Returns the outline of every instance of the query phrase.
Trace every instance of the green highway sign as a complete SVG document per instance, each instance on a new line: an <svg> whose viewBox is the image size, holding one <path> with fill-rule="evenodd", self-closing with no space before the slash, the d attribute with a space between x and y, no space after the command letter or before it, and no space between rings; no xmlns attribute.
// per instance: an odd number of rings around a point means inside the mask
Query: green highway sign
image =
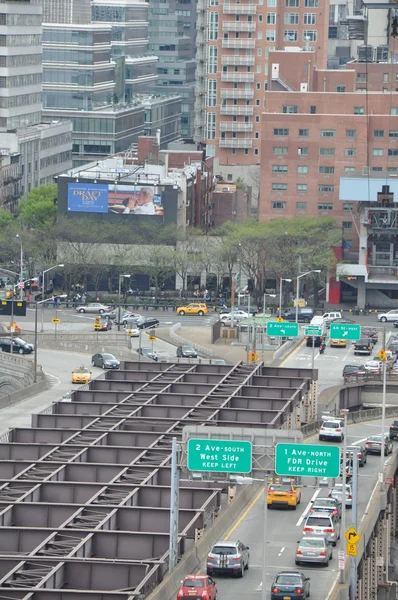
<svg viewBox="0 0 398 600"><path fill-rule="evenodd" d="M299 328L298 323L293 322L281 322L269 321L267 324L267 335L271 337L298 337L299 333Z"/></svg>
<svg viewBox="0 0 398 600"><path fill-rule="evenodd" d="M323 330L321 326L309 326L305 327L305 335L308 336L322 336L323 332Z"/></svg>
<svg viewBox="0 0 398 600"><path fill-rule="evenodd" d="M357 324L347 324L331 323L330 328L330 338L335 339L358 340L361 338L361 326Z"/></svg>
<svg viewBox="0 0 398 600"><path fill-rule="evenodd" d="M275 451L275 471L278 475L285 476L295 476L337 478L340 474L340 447L334 446L283 443L277 443Z"/></svg>
<svg viewBox="0 0 398 600"><path fill-rule="evenodd" d="M224 440L198 439L193 438L188 440L187 451L187 466L190 471L224 472L243 473L250 473L252 469L252 443L247 441Z"/></svg>

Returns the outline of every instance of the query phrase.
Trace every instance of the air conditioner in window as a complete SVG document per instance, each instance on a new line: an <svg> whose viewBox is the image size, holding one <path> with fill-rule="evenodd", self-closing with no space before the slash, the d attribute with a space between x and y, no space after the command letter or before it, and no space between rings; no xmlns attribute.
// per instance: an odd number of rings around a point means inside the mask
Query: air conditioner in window
<svg viewBox="0 0 398 600"><path fill-rule="evenodd" d="M368 166L363 166L362 169L362 175L365 176L369 176L370 174L370 167Z"/></svg>

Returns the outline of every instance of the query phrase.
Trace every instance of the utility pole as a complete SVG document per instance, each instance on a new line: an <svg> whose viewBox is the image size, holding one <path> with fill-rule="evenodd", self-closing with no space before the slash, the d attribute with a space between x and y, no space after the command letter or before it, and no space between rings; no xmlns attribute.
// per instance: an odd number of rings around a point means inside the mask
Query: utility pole
<svg viewBox="0 0 398 600"><path fill-rule="evenodd" d="M346 440L347 428L347 415L349 411L348 409L343 409L339 411L341 415L344 415L344 437L343 444L342 479L342 513L341 528L344 536L346 529L346 454L347 444ZM340 583L345 585L345 568L343 567L340 571Z"/></svg>
<svg viewBox="0 0 398 600"><path fill-rule="evenodd" d="M178 535L179 513L179 482L178 459L178 451L177 438L173 436L172 441L171 479L170 502L170 529L169 552L169 573L173 570L177 564L178 560Z"/></svg>
<svg viewBox="0 0 398 600"><path fill-rule="evenodd" d="M385 423L386 401L386 381L387 365L385 359L382 364L383 364L383 374L382 397L382 423L381 427L382 431L382 439L380 459L380 473L379 478L381 486L381 490L384 490L384 472L385 450ZM385 326L383 326L382 335L382 349L385 353L386 341L386 331Z"/></svg>
<svg viewBox="0 0 398 600"><path fill-rule="evenodd" d="M357 528L357 519L358 497L358 454L359 448L355 447L353 451L352 484L352 525L356 531ZM357 570L356 557L352 555L351 560L351 569L350 578L351 582L350 589L350 600L356 600L357 580ZM342 532L345 534L345 531Z"/></svg>

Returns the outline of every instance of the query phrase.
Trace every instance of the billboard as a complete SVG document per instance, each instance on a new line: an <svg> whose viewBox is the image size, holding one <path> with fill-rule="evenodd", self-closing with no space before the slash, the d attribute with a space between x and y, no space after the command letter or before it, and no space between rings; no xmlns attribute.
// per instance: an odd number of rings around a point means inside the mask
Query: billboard
<svg viewBox="0 0 398 600"><path fill-rule="evenodd" d="M139 185L103 184L77 183L68 183L68 212L112 213L122 215L141 215L164 216L164 209L162 201L162 194L159 186Z"/></svg>

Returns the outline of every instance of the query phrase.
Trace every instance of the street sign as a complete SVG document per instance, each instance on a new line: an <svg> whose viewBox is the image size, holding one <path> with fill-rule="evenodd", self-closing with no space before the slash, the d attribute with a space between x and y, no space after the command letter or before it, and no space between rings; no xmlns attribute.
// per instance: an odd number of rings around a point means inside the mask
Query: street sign
<svg viewBox="0 0 398 600"><path fill-rule="evenodd" d="M382 349L378 352L377 356L380 358L381 362L382 361L386 360L387 356L386 352Z"/></svg>
<svg viewBox="0 0 398 600"><path fill-rule="evenodd" d="M100 330L102 329L102 325L100 324L94 324L94 329L96 330ZM54 320L53 321L54 323Z"/></svg>
<svg viewBox="0 0 398 600"><path fill-rule="evenodd" d="M337 446L330 446L301 444L280 443L276 445L275 454L275 471L278 475L295 476L319 477L330 478L337 478L340 473L340 448Z"/></svg>
<svg viewBox="0 0 398 600"><path fill-rule="evenodd" d="M157 338L154 336L149 336L149 340L153 342L155 342Z"/></svg>
<svg viewBox="0 0 398 600"><path fill-rule="evenodd" d="M52 323L56 324L60 324L61 322L60 318L52 318Z"/></svg>
<svg viewBox="0 0 398 600"><path fill-rule="evenodd" d="M347 324L331 323L330 328L330 339L343 339L355 341L360 339L361 335L361 326L356 324Z"/></svg>
<svg viewBox="0 0 398 600"><path fill-rule="evenodd" d="M346 540L350 543L355 544L359 541L360 541L361 537L353 526L352 526L345 532L345 536Z"/></svg>
<svg viewBox="0 0 398 600"><path fill-rule="evenodd" d="M197 439L193 438L188 440L187 451L187 466L190 471L222 472L245 473L250 473L252 469L252 443L247 441Z"/></svg>
<svg viewBox="0 0 398 600"><path fill-rule="evenodd" d="M309 326L305 327L305 335L308 336L322 336L323 332L322 327L320 326Z"/></svg>
<svg viewBox="0 0 398 600"><path fill-rule="evenodd" d="M298 337L299 333L299 328L298 323L282 322L269 321L267 324L267 335L271 337Z"/></svg>
<svg viewBox="0 0 398 600"><path fill-rule="evenodd" d="M276 322L281 323L279 322L284 322L284 321L283 317L279 316L276 320Z"/></svg>
<svg viewBox="0 0 398 600"><path fill-rule="evenodd" d="M357 548L356 544L352 543L347 543L347 548L346 546L347 554L354 557L357 555Z"/></svg>
<svg viewBox="0 0 398 600"><path fill-rule="evenodd" d="M345 552L341 550L339 550L338 554L339 566L339 570L344 569L345 565Z"/></svg>
<svg viewBox="0 0 398 600"><path fill-rule="evenodd" d="M24 283L22 282L20 283L18 283L18 288L20 289L24 289Z"/></svg>
<svg viewBox="0 0 398 600"><path fill-rule="evenodd" d="M259 358L257 354L253 351L251 351L248 356L249 361L253 363L255 363L258 359Z"/></svg>

